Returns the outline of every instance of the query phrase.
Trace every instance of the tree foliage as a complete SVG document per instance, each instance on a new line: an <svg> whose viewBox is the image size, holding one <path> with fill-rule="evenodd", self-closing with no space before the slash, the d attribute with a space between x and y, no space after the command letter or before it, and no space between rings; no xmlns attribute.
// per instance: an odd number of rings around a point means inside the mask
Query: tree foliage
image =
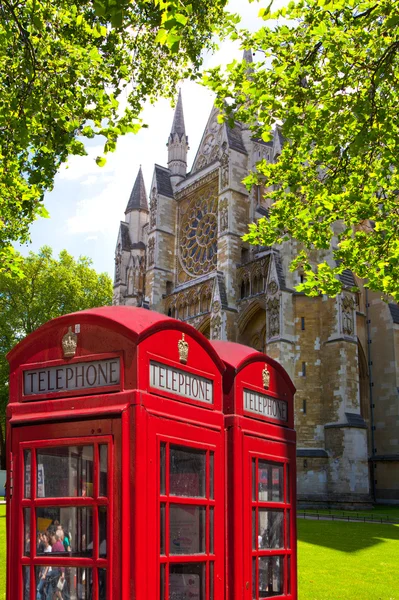
<svg viewBox="0 0 399 600"><path fill-rule="evenodd" d="M8 399L8 381L9 371L6 355L14 345L45 322L61 315L89 308L112 304L112 281L106 273L98 274L91 266L91 260L83 256L76 260L64 250L60 254L58 260L53 257L51 248L43 247L38 254L31 253L26 257L19 256L23 278L12 278L0 273L0 447L3 432L5 409ZM1 457L4 457L4 448L0 448Z"/></svg>
<svg viewBox="0 0 399 600"><path fill-rule="evenodd" d="M69 155L86 155L84 140L101 133L105 138L105 153L114 150L118 136L139 130L139 116L145 101L161 95L173 98L177 81L185 77L195 77L202 62L201 50L213 47L213 34L229 24L229 19L223 10L227 0L101 0L3 0L0 4L0 269L8 273L18 272L18 258L11 246L14 241L25 242L29 237L29 225L39 216L47 216L43 203L44 192L52 189L55 173ZM106 161L101 155L96 161L101 167Z"/></svg>
<svg viewBox="0 0 399 600"><path fill-rule="evenodd" d="M269 245L292 237L300 242L300 250L292 268L302 266L307 272L306 281L299 289L311 295L321 293L335 294L341 289L337 276L344 269L351 269L358 277L367 279L369 287L399 299L399 122L397 118L399 87L399 0L301 0L272 14L271 7L261 9L260 14L266 24L255 33L240 32L244 48L254 50L261 58L248 68L248 64L233 62L225 72L214 70L206 81L218 93L218 101L228 118L251 124L255 135L269 141L271 129L279 124L287 141L276 164L258 163L254 174L247 179L248 186L263 182L273 203L269 219L264 218L251 226L247 239L252 243ZM323 259L317 265L311 259L314 249L326 250L333 246L335 260L333 264ZM278 26L269 27L268 20L278 18Z"/></svg>

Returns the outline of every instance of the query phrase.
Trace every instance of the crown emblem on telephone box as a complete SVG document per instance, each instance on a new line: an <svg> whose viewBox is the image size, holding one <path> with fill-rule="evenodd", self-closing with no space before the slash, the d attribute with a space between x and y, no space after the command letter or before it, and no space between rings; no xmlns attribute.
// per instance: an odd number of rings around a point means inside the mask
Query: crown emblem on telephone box
<svg viewBox="0 0 399 600"><path fill-rule="evenodd" d="M268 365L266 364L265 363L265 367L262 372L263 386L266 389L268 389L270 384L270 373L268 369Z"/></svg>
<svg viewBox="0 0 399 600"><path fill-rule="evenodd" d="M182 337L178 342L178 349L180 362L185 365L187 362L188 357L189 345L185 339L185 335L186 334L182 333Z"/></svg>
<svg viewBox="0 0 399 600"><path fill-rule="evenodd" d="M70 326L67 333L63 336L62 341L62 345L64 356L65 358L69 358L74 356L76 352L77 346L77 335L72 331L72 327Z"/></svg>

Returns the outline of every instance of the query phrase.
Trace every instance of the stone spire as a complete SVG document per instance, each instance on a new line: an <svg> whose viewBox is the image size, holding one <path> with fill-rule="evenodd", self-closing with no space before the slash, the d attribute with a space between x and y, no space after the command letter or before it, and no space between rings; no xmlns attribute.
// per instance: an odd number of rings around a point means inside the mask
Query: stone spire
<svg viewBox="0 0 399 600"><path fill-rule="evenodd" d="M250 50L244 50L243 55L243 60L244 60L248 63L253 63L253 57L252 50L248 49Z"/></svg>
<svg viewBox="0 0 399 600"><path fill-rule="evenodd" d="M140 168L129 199L127 206L125 210L125 214L126 214L134 210L148 210L147 198L142 170L140 165Z"/></svg>
<svg viewBox="0 0 399 600"><path fill-rule="evenodd" d="M172 186L174 186L186 177L187 167L188 137L186 136L181 92L179 89L179 94L174 116L171 133L170 133L167 145L168 149L168 168L170 169Z"/></svg>

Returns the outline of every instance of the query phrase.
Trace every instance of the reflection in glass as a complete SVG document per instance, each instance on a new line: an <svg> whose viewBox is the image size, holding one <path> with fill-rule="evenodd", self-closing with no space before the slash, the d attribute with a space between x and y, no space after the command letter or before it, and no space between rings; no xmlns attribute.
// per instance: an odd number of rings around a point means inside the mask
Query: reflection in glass
<svg viewBox="0 0 399 600"><path fill-rule="evenodd" d="M252 459L252 500L255 501L256 501L256 459Z"/></svg>
<svg viewBox="0 0 399 600"><path fill-rule="evenodd" d="M205 497L205 470L206 452L189 448L170 445L170 495L198 497Z"/></svg>
<svg viewBox="0 0 399 600"><path fill-rule="evenodd" d="M92 596L92 570L89 568L84 568L64 567L44 565L36 567L36 598L42 600L53 600L53 598L59 600L91 600ZM106 600L105 593L99 598ZM99 569L99 571L105 571L104 569Z"/></svg>
<svg viewBox="0 0 399 600"><path fill-rule="evenodd" d="M31 498L31 450L25 450L24 453L24 498Z"/></svg>
<svg viewBox="0 0 399 600"><path fill-rule="evenodd" d="M160 567L160 600L165 600L165 564L161 564Z"/></svg>
<svg viewBox="0 0 399 600"><path fill-rule="evenodd" d="M252 562L252 596L253 600L257 600L257 586L256 567L256 557L253 557Z"/></svg>
<svg viewBox="0 0 399 600"><path fill-rule="evenodd" d="M93 554L93 515L92 508L88 507L41 507L36 509L36 518L37 534L47 532L50 536L50 544L52 547L52 553L56 552L59 554L64 552L69 556L91 557ZM40 543L37 549L37 554L44 554L46 551ZM101 535L101 520L100 522L100 537Z"/></svg>
<svg viewBox="0 0 399 600"><path fill-rule="evenodd" d="M192 563L172 564L171 562L169 573L169 600L177 600L193 598L196 600L205 600L205 563Z"/></svg>
<svg viewBox="0 0 399 600"><path fill-rule="evenodd" d="M102 506L98 507L99 531L99 558L107 558L107 508Z"/></svg>
<svg viewBox="0 0 399 600"><path fill-rule="evenodd" d="M252 510L252 549L257 549L258 545L256 541L256 510L254 507Z"/></svg>
<svg viewBox="0 0 399 600"><path fill-rule="evenodd" d="M289 466L290 465L286 464L286 496L285 501L286 503L290 503L290 483L289 470Z"/></svg>
<svg viewBox="0 0 399 600"><path fill-rule="evenodd" d="M258 465L258 501L277 502L284 502L283 489L283 466L277 463L267 462L259 460Z"/></svg>
<svg viewBox="0 0 399 600"><path fill-rule="evenodd" d="M170 554L196 554L205 552L205 538L206 508L197 506L187 505L177 505L171 504L169 510L169 550Z"/></svg>
<svg viewBox="0 0 399 600"><path fill-rule="evenodd" d="M210 600L214 600L214 562L210 560L209 567L209 594Z"/></svg>
<svg viewBox="0 0 399 600"><path fill-rule="evenodd" d="M290 512L288 509L286 512L286 547L289 548L290 548Z"/></svg>
<svg viewBox="0 0 399 600"><path fill-rule="evenodd" d="M93 446L63 446L59 447L42 448L37 451L37 498L52 497L84 497L93 495Z"/></svg>
<svg viewBox="0 0 399 600"><path fill-rule="evenodd" d="M161 443L160 450L160 493L164 495L166 492L165 486L166 460L165 458L166 454L166 445L165 443Z"/></svg>
<svg viewBox="0 0 399 600"><path fill-rule="evenodd" d="M98 570L98 578L99 596L99 600L107 600L106 589L107 577L107 573L106 569L100 568ZM77 600L79 599L80 600L78 595Z"/></svg>
<svg viewBox="0 0 399 600"><path fill-rule="evenodd" d="M100 458L99 473L100 478L99 483L99 495L103 497L107 497L108 493L107 483L108 477L108 449L107 445L103 444L99 446L99 456Z"/></svg>
<svg viewBox="0 0 399 600"><path fill-rule="evenodd" d="M214 499L214 453L210 451L210 499Z"/></svg>
<svg viewBox="0 0 399 600"><path fill-rule="evenodd" d="M30 567L28 566L24 566L22 567L23 571L23 599L26 600L30 600Z"/></svg>
<svg viewBox="0 0 399 600"><path fill-rule="evenodd" d="M160 509L160 553L161 555L165 555L165 504L161 504Z"/></svg>
<svg viewBox="0 0 399 600"><path fill-rule="evenodd" d="M24 555L26 556L30 556L30 549L31 545L30 536L30 509L25 508L23 509L24 517Z"/></svg>
<svg viewBox="0 0 399 600"><path fill-rule="evenodd" d="M210 529L209 542L209 551L212 555L214 552L214 508L210 506L209 511L209 525Z"/></svg>
<svg viewBox="0 0 399 600"><path fill-rule="evenodd" d="M284 512L276 510L265 510L259 509L258 549L277 549L284 548Z"/></svg>
<svg viewBox="0 0 399 600"><path fill-rule="evenodd" d="M259 557L259 583L258 587L259 593L259 598L266 598L281 595L283 594L283 570L284 558L280 556L272 556L268 557Z"/></svg>

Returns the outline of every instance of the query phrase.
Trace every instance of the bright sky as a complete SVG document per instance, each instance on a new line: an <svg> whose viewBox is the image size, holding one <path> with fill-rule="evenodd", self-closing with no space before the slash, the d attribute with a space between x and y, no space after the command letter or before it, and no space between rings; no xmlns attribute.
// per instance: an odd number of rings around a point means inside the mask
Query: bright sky
<svg viewBox="0 0 399 600"><path fill-rule="evenodd" d="M54 190L47 195L45 204L52 218L36 220L31 229L32 243L20 249L25 254L31 250L36 251L43 245L51 245L56 255L64 248L74 256L85 255L92 258L96 270L108 272L113 279L114 267L114 254L120 219L124 220L124 211L140 165L142 166L147 192L150 188L154 162L167 167L167 151L166 144L173 120L173 110L167 100L160 100L155 106L147 105L142 118L149 126L135 135L129 134L118 141L116 153L107 154L107 163L102 169L95 164L95 157L102 154L103 146L100 141L90 140L89 155L85 157L71 157L68 168L62 168L55 181ZM185 82L181 85L186 129L190 145L188 169L192 162L213 104L213 95L200 85L190 82ZM270 0L261 0L250 3L246 0L230 0L228 9L241 15L243 26L255 30L263 24L257 16L259 9L268 5ZM225 42L217 54L206 59L205 68L221 64L226 64L243 55L239 48L230 42ZM273 10L287 4L289 0L274 0Z"/></svg>

